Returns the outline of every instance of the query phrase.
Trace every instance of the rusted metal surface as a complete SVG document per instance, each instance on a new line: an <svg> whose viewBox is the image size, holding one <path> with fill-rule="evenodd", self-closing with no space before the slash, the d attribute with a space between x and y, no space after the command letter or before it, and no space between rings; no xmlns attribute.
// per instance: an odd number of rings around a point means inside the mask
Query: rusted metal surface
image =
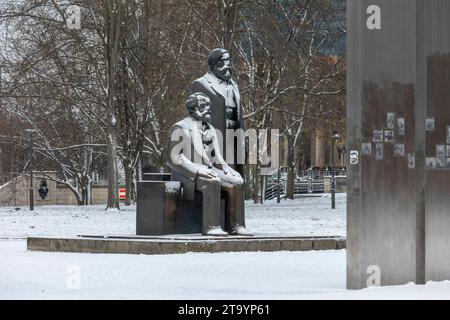
<svg viewBox="0 0 450 320"><path fill-rule="evenodd" d="M347 245L347 286L351 289L359 289L367 286L367 280L371 274L366 273L370 266L378 266L381 271L381 285L388 285L405 283L416 280L416 236L415 169L408 166L408 155L415 152L415 96L416 74L415 70L416 56L416 44L414 34L416 23L415 1L409 0L383 1L350 1L348 3L348 129L348 150L356 150L360 152L358 164L348 164ZM369 16L366 11L370 5L378 5L381 9L381 30L371 30L367 28L366 21Z"/></svg>
<svg viewBox="0 0 450 320"><path fill-rule="evenodd" d="M422 283L428 280L439 280L450 279L450 126L450 47L450 0L352 1L348 3L348 133L348 149L363 151L358 165L349 165L348 175L347 254L347 286L352 289L366 287L369 274L365 273L370 265L380 266L382 285L401 284L410 281ZM378 5L381 10L381 30L369 30L366 25L367 14L366 10L369 5ZM382 129L384 141L380 142Z"/></svg>
<svg viewBox="0 0 450 320"><path fill-rule="evenodd" d="M444 156L436 146L446 146L446 128L450 123L450 54L441 55L437 53L428 57L427 62L427 73L428 83L427 90L428 94L427 113L435 116L435 120L436 130L426 133L426 158L436 158L436 167L427 167L426 178L426 202L425 209L426 215L425 219L426 223L426 279L439 280L449 279L450 273L450 161L447 166L447 156L444 148ZM440 159L444 162L444 166L439 165Z"/></svg>

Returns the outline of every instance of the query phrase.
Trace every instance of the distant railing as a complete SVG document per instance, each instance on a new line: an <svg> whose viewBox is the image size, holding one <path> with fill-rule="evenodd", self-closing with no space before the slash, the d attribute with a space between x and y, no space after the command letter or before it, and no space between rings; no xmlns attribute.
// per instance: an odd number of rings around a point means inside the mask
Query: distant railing
<svg viewBox="0 0 450 320"><path fill-rule="evenodd" d="M295 173L294 190L294 194L324 193L325 187L324 178L331 178L333 174L333 170L330 168L325 168L321 169L317 168L310 168L312 169L296 171ZM287 186L287 173L285 167L281 167L279 177L277 169L272 175L266 177L266 179L264 194L264 200L270 200L275 199L278 195L278 184L279 186L280 197L285 197ZM334 168L334 176L339 177L346 176L346 168Z"/></svg>

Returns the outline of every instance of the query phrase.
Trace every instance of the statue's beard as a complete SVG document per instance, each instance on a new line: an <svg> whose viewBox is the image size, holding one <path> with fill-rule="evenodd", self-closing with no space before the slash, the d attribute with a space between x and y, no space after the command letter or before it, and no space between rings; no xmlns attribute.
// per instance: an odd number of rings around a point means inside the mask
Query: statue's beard
<svg viewBox="0 0 450 320"><path fill-rule="evenodd" d="M220 79L224 81L228 81L230 80L232 75L231 72L231 68L226 66L221 67L223 68L216 68L214 74Z"/></svg>
<svg viewBox="0 0 450 320"><path fill-rule="evenodd" d="M211 123L211 114L209 110L208 111L204 111L202 112L197 109L194 113L193 116L194 119L198 121L201 121L207 123Z"/></svg>

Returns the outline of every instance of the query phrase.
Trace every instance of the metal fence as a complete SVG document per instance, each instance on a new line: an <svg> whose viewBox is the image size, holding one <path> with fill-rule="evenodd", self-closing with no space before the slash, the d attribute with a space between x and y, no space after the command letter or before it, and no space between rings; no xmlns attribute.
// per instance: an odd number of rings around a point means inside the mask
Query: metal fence
<svg viewBox="0 0 450 320"><path fill-rule="evenodd" d="M297 171L295 172L294 191L294 195L305 194L324 193L324 179L333 176L333 170L330 168L320 169L312 168L307 170ZM264 200L271 200L277 198L278 192L278 188L280 193L281 197L285 197L287 188L287 173L285 167L281 167L279 173L277 169L271 176L267 176L264 189ZM346 176L346 168L334 168L334 172L335 177L341 177Z"/></svg>

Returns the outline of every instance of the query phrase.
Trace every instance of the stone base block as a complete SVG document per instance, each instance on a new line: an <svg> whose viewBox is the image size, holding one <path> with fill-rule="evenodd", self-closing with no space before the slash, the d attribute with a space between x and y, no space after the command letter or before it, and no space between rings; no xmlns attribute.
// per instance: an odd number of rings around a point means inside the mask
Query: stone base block
<svg viewBox="0 0 450 320"><path fill-rule="evenodd" d="M91 236L83 236L72 238L47 238L31 237L27 239L27 249L31 251L77 252L82 253L155 254L177 254L191 252L239 252L262 251L266 252L281 251L335 250L345 248L345 239L340 237L272 237L262 236L246 237L232 236L224 238L210 237L205 237L198 235L191 235L187 236L165 236L159 237L119 236L113 237Z"/></svg>

